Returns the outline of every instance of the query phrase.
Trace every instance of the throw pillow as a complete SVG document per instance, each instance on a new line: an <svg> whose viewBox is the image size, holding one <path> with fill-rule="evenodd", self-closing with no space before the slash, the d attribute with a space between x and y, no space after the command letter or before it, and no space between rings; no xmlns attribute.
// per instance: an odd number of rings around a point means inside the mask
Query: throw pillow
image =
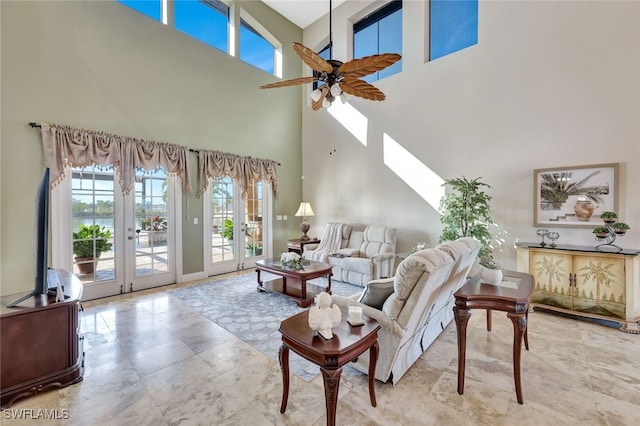
<svg viewBox="0 0 640 426"><path fill-rule="evenodd" d="M394 285L393 280L383 281L372 281L368 283L359 300L359 302L380 310L386 300L394 291Z"/></svg>

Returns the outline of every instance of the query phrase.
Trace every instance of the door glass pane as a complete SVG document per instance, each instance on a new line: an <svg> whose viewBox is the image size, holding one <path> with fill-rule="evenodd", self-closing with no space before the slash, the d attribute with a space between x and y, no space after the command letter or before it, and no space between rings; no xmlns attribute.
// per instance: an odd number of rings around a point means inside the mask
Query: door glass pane
<svg viewBox="0 0 640 426"><path fill-rule="evenodd" d="M153 172L141 170L136 171L135 186L135 220L136 226L135 273L136 277L159 273L168 272L168 228L167 199L168 193L167 176L164 170L161 168Z"/></svg>
<svg viewBox="0 0 640 426"><path fill-rule="evenodd" d="M116 220L114 210L114 182L113 167L89 167L72 169L72 223L74 260L73 265L74 273L85 283L100 281L110 281L116 279L115 261L115 237L114 233Z"/></svg>
<svg viewBox="0 0 640 426"><path fill-rule="evenodd" d="M212 263L234 260L233 241L234 236L233 209L233 200L234 194L232 181L229 177L212 178L211 189L211 200L212 228L211 233Z"/></svg>
<svg viewBox="0 0 640 426"><path fill-rule="evenodd" d="M248 188L248 195L245 204L245 251L245 257L251 257L262 255L263 247L263 182L252 180Z"/></svg>

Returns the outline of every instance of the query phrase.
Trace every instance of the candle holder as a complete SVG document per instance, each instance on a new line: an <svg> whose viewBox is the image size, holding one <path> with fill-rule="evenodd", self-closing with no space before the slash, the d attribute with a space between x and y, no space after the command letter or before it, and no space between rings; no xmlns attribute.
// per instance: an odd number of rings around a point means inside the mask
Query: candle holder
<svg viewBox="0 0 640 426"><path fill-rule="evenodd" d="M536 232L537 235L541 237L541 239L540 246L542 247L546 246L545 239L545 235L546 237L549 233L549 230L547 229L538 229Z"/></svg>

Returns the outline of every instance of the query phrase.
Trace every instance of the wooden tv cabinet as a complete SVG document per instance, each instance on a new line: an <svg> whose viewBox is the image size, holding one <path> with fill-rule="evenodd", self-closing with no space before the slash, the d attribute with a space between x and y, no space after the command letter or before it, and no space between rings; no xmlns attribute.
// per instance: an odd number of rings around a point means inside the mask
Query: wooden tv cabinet
<svg viewBox="0 0 640 426"><path fill-rule="evenodd" d="M59 270L65 294L65 300L57 303L55 295L40 295L31 297L16 307L8 308L7 305L18 299L26 293L3 296L0 300L0 395L2 409L8 408L17 400L53 388L61 388L82 381L84 366L84 356L82 338L79 334L79 312L83 286L79 279L67 271Z"/></svg>

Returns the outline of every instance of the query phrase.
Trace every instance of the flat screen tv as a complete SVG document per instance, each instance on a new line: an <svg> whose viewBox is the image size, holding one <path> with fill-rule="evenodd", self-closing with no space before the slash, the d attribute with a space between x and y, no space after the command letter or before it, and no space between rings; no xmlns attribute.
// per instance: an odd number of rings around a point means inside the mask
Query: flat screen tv
<svg viewBox="0 0 640 426"><path fill-rule="evenodd" d="M36 224L35 231L35 277L34 290L25 296L6 306L14 307L26 300L36 295L42 295L47 294L49 289L48 276L49 212L50 197L49 184L50 170L46 168L38 186L36 196L35 220ZM53 287L58 283L52 283Z"/></svg>

